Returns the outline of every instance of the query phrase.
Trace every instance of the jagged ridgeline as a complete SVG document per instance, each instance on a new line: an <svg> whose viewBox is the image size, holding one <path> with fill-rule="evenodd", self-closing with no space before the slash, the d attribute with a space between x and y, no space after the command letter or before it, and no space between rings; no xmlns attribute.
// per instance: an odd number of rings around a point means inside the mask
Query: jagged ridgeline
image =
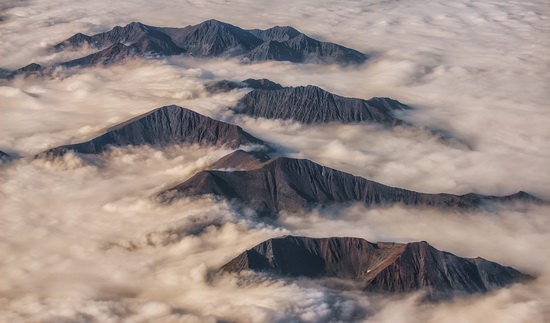
<svg viewBox="0 0 550 323"><path fill-rule="evenodd" d="M299 276L314 278L339 278L353 281L359 288L369 292L388 293L402 293L426 290L431 298L440 298L463 294L483 293L531 278L513 268L505 266L480 258L462 258L450 253L437 250L426 242L400 243L372 243L363 239L346 237L338 238L314 238L286 236L267 240L237 256L222 267L221 272L239 272L248 270L273 273L277 275L294 277Z"/></svg>
<svg viewBox="0 0 550 323"><path fill-rule="evenodd" d="M405 122L395 116L396 112L413 109L411 107L391 98L383 97L375 97L367 100L358 98L343 97L329 92L313 85L290 87L284 87L280 84L266 79L247 79L243 81L222 80L205 83L205 89L211 93L217 93L246 88L252 89L231 108L236 114L242 114L257 118L292 120L307 124L320 123L375 123L392 126L405 124Z"/></svg>
<svg viewBox="0 0 550 323"><path fill-rule="evenodd" d="M237 148L242 145L256 145L264 147L267 151L271 149L265 142L251 135L238 126L215 120L190 110L174 105L159 108L107 129L105 133L91 140L80 143L61 146L45 151L41 155L57 156L72 151L83 154L99 154L112 147L150 145L148 146L164 147L175 144L196 144L218 146L225 146L229 148Z"/></svg>
<svg viewBox="0 0 550 323"><path fill-rule="evenodd" d="M181 28L156 27L137 22L133 22L123 27L117 26L109 31L90 36L82 33L78 33L52 47L54 51L60 51L88 46L99 51L87 56L58 64L65 67L82 66L91 66L118 62L132 56L155 56L186 55L197 57L236 57L246 61L254 62L270 60L301 63L336 64L344 65L353 64L361 64L367 60L367 55L352 49L333 43L319 41L308 36L289 26L277 26L264 30L255 29L246 30L230 24L215 20L208 20L196 25L191 25ZM34 74L47 72L52 67L45 67L34 63L6 75L11 76L19 74Z"/></svg>
<svg viewBox="0 0 550 323"><path fill-rule="evenodd" d="M428 207L462 209L470 209L479 207L490 201L498 202L525 201L541 202L538 199L524 192L520 192L509 196L487 196L471 193L463 195L421 193L385 185L317 164L309 160L282 157L272 158L266 155L239 150L221 159L206 170L199 172L186 181L160 194L170 199L182 196L214 195L237 201L254 210L261 217L277 217L280 211L296 212L310 209L317 206L326 206L337 203L345 203L360 202L369 207L397 204L416 207Z"/></svg>
<svg viewBox="0 0 550 323"><path fill-rule="evenodd" d="M364 122L375 123L391 126L405 124L395 116L395 112L413 109L396 100L377 97L366 100L362 99L345 97L334 94L312 85L305 86L276 88L276 87L267 88L255 84L257 88L242 97L232 109L235 113L242 114L257 118L292 120L307 124L320 123L360 123Z"/></svg>

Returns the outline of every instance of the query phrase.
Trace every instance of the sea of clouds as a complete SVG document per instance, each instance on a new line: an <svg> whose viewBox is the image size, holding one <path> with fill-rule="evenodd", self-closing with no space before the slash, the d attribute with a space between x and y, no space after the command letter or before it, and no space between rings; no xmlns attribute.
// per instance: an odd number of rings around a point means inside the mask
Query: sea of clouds
<svg viewBox="0 0 550 323"><path fill-rule="evenodd" d="M549 201L550 127L549 55L550 7L543 1L343 1L177 1L10 1L0 3L0 69L15 69L33 62L48 65L87 54L90 50L53 54L48 48L78 32L92 34L134 21L152 25L180 27L213 18L247 28L266 28L276 25L290 25L314 37L358 49L373 57L359 68L276 62L244 64L235 59L204 60L181 57L153 60L134 59L115 66L55 71L54 77L34 77L0 81L0 150L21 158L0 166L0 320L48 322L197 322L210 321L261 322L340 321L403 322L544 322L550 318L550 207L520 204L471 212L450 212L399 208L367 209L361 206L332 207L303 214L284 214L279 221L267 223L241 213L229 202L207 198L181 200L167 206L153 198L158 192L179 183L231 151L223 148L195 147L127 147L86 159L70 154L56 160L34 159L33 155L52 147L91 139L110 126L163 105L176 104L212 117L234 123L279 148L277 154L306 159L387 184L425 192L509 194L522 190ZM481 257L511 266L537 277L534 281L482 295L435 304L422 302L419 294L390 297L364 294L352 288L335 288L331 283L304 279L280 280L265 276L215 274L220 265L263 240L286 234L320 237L355 236L374 241L427 241L437 248L465 257ZM386 95L416 108L403 117L417 128L399 127L392 130L370 125L334 125L306 126L291 121L259 120L234 115L228 111L247 90L211 95L204 90L203 83L221 79L239 80L264 77L288 86L313 84L340 95L363 98ZM426 129L443 130L451 139L443 140Z"/></svg>

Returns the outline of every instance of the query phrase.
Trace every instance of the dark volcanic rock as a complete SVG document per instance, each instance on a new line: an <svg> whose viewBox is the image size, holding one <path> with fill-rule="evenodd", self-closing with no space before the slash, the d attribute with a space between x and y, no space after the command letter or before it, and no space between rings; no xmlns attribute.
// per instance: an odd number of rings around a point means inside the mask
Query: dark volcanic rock
<svg viewBox="0 0 550 323"><path fill-rule="evenodd" d="M65 67L86 66L106 65L115 63L121 61L138 53L136 49L125 45L120 42L105 49L87 56L66 62L60 64Z"/></svg>
<svg viewBox="0 0 550 323"><path fill-rule="evenodd" d="M404 123L395 117L393 112L397 110L406 110L411 108L395 100L387 98L374 98L367 100L339 96L326 91L318 87L309 85L304 87L286 87L282 89L273 91L257 90L251 91L242 98L233 109L236 113L243 114L253 117L259 117L271 119L289 119L304 123L326 123L333 122L346 123L369 122L379 123L387 125L396 125Z"/></svg>
<svg viewBox="0 0 550 323"><path fill-rule="evenodd" d="M154 53L166 55L175 55L183 53L185 51L176 45L169 36L159 30L159 28L142 24L138 22L133 22L123 27L119 26L114 27L111 31L90 36L79 33L73 36L65 41L54 46L54 49L61 50L70 47L79 47L86 44L94 48L102 49L119 44L130 46L141 53Z"/></svg>
<svg viewBox="0 0 550 323"><path fill-rule="evenodd" d="M154 110L108 129L105 134L86 142L54 148L43 153L47 155L60 155L70 150L85 154L97 154L106 150L111 146L143 145L164 146L175 144L203 144L220 146L225 145L231 148L249 144L266 145L263 141L252 136L238 126L215 120L179 106L171 105Z"/></svg>
<svg viewBox="0 0 550 323"><path fill-rule="evenodd" d="M2 78L10 79L19 75L23 75L24 77L35 76L42 76L47 75L52 72L53 69L49 67L45 67L40 65L36 63L32 63L28 65L14 71L4 74L6 75Z"/></svg>
<svg viewBox="0 0 550 323"><path fill-rule="evenodd" d="M276 27L265 30L245 30L233 25L215 20L209 20L199 24L180 28L168 28L145 25L138 22L133 22L123 27L117 26L110 31L90 36L79 33L52 47L57 51L86 46L100 50L96 55L96 59L89 57L71 61L60 65L69 66L96 64L99 58L103 64L117 61L132 55L119 55L119 51L123 50L128 51L135 55L176 55L184 53L198 57L238 57L251 61L275 60L279 61L352 64L361 64L368 58L363 54L348 48L331 43L321 42L311 38L290 27ZM109 49L120 44L126 47L119 47L114 51ZM110 54L117 56L110 59Z"/></svg>
<svg viewBox="0 0 550 323"><path fill-rule="evenodd" d="M235 56L243 54L251 50L262 43L261 41L249 32L233 25L215 20L208 20L199 24L182 28L167 28L162 31L169 35L178 46L185 49L189 53L199 57L224 56Z"/></svg>
<svg viewBox="0 0 550 323"><path fill-rule="evenodd" d="M44 68L40 65L35 63L32 63L28 65L17 70L17 71L26 72L38 72L42 70Z"/></svg>
<svg viewBox="0 0 550 323"><path fill-rule="evenodd" d="M267 79L247 79L241 82L246 85L246 87L254 89L273 90L278 90L284 88L278 83L276 83L271 81Z"/></svg>
<svg viewBox="0 0 550 323"><path fill-rule="evenodd" d="M282 89L283 87L279 84L271 81L267 79L247 79L241 82L226 80L215 81L205 84L205 89L210 93L228 92L234 89L247 88L255 89L274 90Z"/></svg>
<svg viewBox="0 0 550 323"><path fill-rule="evenodd" d="M216 162L210 165L209 169L215 170L218 169L232 169L247 170L259 168L263 165L261 164L268 161L271 159L267 154L260 151L255 151L247 152L243 150L238 150L234 152L223 157Z"/></svg>
<svg viewBox="0 0 550 323"><path fill-rule="evenodd" d="M59 51L62 50L69 48L78 48L86 44L87 45L91 45L93 42L92 37L84 34L82 33L78 33L64 41L53 46L53 48Z"/></svg>
<svg viewBox="0 0 550 323"><path fill-rule="evenodd" d="M239 272L244 270L265 271L287 276L304 276L314 278L334 277L356 281L359 287L367 291L376 292L401 293L426 289L430 296L438 297L459 294L483 293L493 289L503 287L530 277L514 269L480 258L471 259L459 257L447 252L439 251L424 241L404 244L396 243L371 243L361 238L313 238L285 236L266 241L244 252L223 266L220 270L228 272Z"/></svg>
<svg viewBox="0 0 550 323"><path fill-rule="evenodd" d="M0 150L0 162L4 161L8 161L10 158L10 156L6 153Z"/></svg>
<svg viewBox="0 0 550 323"><path fill-rule="evenodd" d="M272 28L264 30L250 30L250 32L267 43L274 42L292 50L285 52L285 56L293 52L297 54L290 59L286 56L284 60L299 62L305 62L347 64L360 64L366 61L367 56L357 51L333 43L325 42L321 42L311 38L291 27L284 27L276 26ZM271 44L270 46L274 46L273 52L281 51L280 46Z"/></svg>
<svg viewBox="0 0 550 323"><path fill-rule="evenodd" d="M288 61L296 63L303 62L304 60L304 55L300 52L294 49L289 47L285 44L280 42L274 41L266 41L243 56L251 61L263 61L267 60L284 61Z"/></svg>
<svg viewBox="0 0 550 323"><path fill-rule="evenodd" d="M221 162L215 163L215 168L246 169L241 171L204 170L182 183L167 191L175 190L179 195L192 196L210 194L239 201L256 211L259 216L277 217L279 211L295 212L317 206L324 206L336 203L361 202L368 206L399 204L411 206L468 209L480 206L487 201L506 202L518 199L538 201L538 199L524 193L520 194L519 198L515 195L500 197L485 196L471 193L463 195L443 194L426 194L388 186L340 171L325 167L308 160L279 157L267 161L261 160L254 165L256 157L252 156L241 168L235 161L227 164ZM225 160L235 160L229 156ZM236 159L245 160L242 156Z"/></svg>

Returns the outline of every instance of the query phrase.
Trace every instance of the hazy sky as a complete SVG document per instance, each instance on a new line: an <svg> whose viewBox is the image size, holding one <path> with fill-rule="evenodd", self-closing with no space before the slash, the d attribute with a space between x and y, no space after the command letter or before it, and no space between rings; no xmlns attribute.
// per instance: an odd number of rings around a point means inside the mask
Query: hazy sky
<svg viewBox="0 0 550 323"><path fill-rule="evenodd" d="M277 223L265 224L240 213L229 203L202 198L161 205L151 196L183 180L230 151L205 147L171 147L163 150L145 147L117 149L89 161L70 154L56 161L32 160L31 155L55 146L90 139L109 126L166 104L177 104L218 119L237 123L249 132L278 146L280 154L307 159L390 185L426 192L509 194L522 190L550 200L550 108L549 4L545 1L358 1L184 1L6 1L0 5L0 68L13 69L35 62L46 65L82 55L87 51L53 54L47 49L77 32L92 34L137 20L150 25L179 27L213 18L247 28L267 28L274 25L290 25L318 39L340 43L373 56L361 67L325 66L279 62L242 64L237 60L196 60L179 56L157 61L134 60L115 66L61 71L55 78L20 78L0 82L0 150L23 157L0 168L0 320L19 321L181 322L223 320L253 322L277 321L460 322L543 322L550 319L550 207L519 205L465 213L392 208L368 210L359 206L285 215ZM275 280L265 277L212 276L213 271L239 253L264 240L285 234L316 236L357 236L373 241L427 241L439 249L467 257L484 257L538 276L534 282L516 285L487 295L436 304L423 304L417 295L390 298L332 289L323 283L307 280ZM455 140L444 142L421 128L385 130L371 125L304 126L293 122L236 117L227 111L246 91L208 95L202 84L224 78L239 80L262 77L291 86L313 84L337 94L363 98L386 95L416 108L405 116L411 123L447 131Z"/></svg>

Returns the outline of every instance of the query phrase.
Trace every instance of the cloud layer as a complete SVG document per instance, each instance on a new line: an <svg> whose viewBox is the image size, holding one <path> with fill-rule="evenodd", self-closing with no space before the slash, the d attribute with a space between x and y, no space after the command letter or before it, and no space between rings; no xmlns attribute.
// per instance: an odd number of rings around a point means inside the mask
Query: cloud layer
<svg viewBox="0 0 550 323"><path fill-rule="evenodd" d="M106 68L58 71L52 79L22 78L0 82L0 149L23 158L0 166L0 262L0 319L10 321L148 321L199 322L220 320L254 322L276 321L463 322L542 322L550 318L550 264L547 259L550 227L548 206L518 205L471 213L461 213L395 208L368 210L358 206L324 209L301 215L288 214L278 222L266 224L236 210L230 203L208 199L182 200L170 205L159 204L153 196L164 188L180 182L230 151L205 147L125 148L86 160L70 154L58 160L34 160L29 157L50 147L90 139L107 127L160 106L174 103L222 120L238 123L247 131L280 147L280 154L304 158L387 184L425 192L508 194L523 190L550 200L549 181L550 142L547 77L550 67L547 52L550 10L544 1L484 3L472 1L322 1L312 5L307 1L197 1L175 2L134 0L112 4L101 1L7 1L0 6L0 68L15 69L34 61L48 65L83 53L50 54L46 48L78 32L91 34L133 21L162 26L182 26L213 18L248 28L264 28L288 24L320 40L336 42L373 55L373 59L361 67L298 65L281 62L242 64L235 60L198 60L178 56L156 61L137 59ZM468 257L482 256L538 276L536 281L472 298L437 304L421 304L418 295L395 297L368 295L327 282L278 280L265 276L217 276L212 273L230 258L264 240L284 234L319 236L358 236L373 241L428 241L437 248ZM413 123L447 131L457 142L443 142L421 129L383 129L367 125L305 126L290 122L236 117L226 110L245 94L244 89L209 96L202 83L225 78L240 80L248 78L267 78L285 85L315 84L337 94L356 97L389 96L417 108L405 117Z"/></svg>

